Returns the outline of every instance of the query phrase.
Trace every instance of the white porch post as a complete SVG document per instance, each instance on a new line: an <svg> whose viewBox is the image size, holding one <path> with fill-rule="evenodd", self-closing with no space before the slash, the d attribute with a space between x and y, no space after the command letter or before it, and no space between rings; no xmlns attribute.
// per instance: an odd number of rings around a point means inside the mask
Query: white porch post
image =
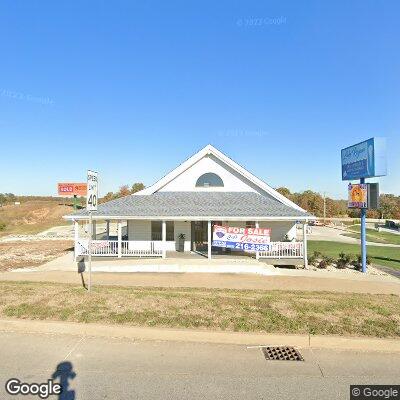
<svg viewBox="0 0 400 400"><path fill-rule="evenodd" d="M119 219L118 221L118 258L121 258L122 256L122 223Z"/></svg>
<svg viewBox="0 0 400 400"><path fill-rule="evenodd" d="M79 237L79 222L75 220L73 221L74 227L74 259L76 262L77 258L77 249Z"/></svg>
<svg viewBox="0 0 400 400"><path fill-rule="evenodd" d="M211 259L211 246L212 238L211 225L211 221L208 221L208 259Z"/></svg>
<svg viewBox="0 0 400 400"><path fill-rule="evenodd" d="M96 221L92 221L92 229L91 236L93 240L96 240L97 239L96 234L97 234Z"/></svg>
<svg viewBox="0 0 400 400"><path fill-rule="evenodd" d="M166 257L166 222L164 219L162 222L162 258L165 259Z"/></svg>
<svg viewBox="0 0 400 400"><path fill-rule="evenodd" d="M110 232L110 222L108 219L106 222L106 239L109 240Z"/></svg>
<svg viewBox="0 0 400 400"><path fill-rule="evenodd" d="M259 229L259 222L257 221L255 221L255 228L258 229ZM259 253L260 252L256 251L256 259L259 260Z"/></svg>
<svg viewBox="0 0 400 400"><path fill-rule="evenodd" d="M303 226L303 255L304 265L305 269L308 269L308 265L307 250L307 221L304 221Z"/></svg>

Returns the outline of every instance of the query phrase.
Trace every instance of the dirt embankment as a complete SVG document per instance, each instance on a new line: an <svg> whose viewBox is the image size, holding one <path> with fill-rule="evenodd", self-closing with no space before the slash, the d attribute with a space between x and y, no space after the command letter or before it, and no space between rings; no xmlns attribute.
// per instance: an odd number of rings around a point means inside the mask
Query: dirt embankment
<svg viewBox="0 0 400 400"><path fill-rule="evenodd" d="M56 199L52 200L31 200L23 202L19 205L7 205L0 208L0 226L6 225L0 232L0 236L12 234L34 234L56 226L68 224L62 217L73 212L72 205L67 205L63 204L62 200Z"/></svg>

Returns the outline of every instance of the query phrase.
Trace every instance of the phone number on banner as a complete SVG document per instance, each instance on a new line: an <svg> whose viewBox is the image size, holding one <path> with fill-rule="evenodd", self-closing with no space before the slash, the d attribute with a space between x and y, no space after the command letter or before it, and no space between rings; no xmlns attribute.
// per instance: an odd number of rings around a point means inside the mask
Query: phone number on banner
<svg viewBox="0 0 400 400"><path fill-rule="evenodd" d="M266 251L270 250L270 245L268 244L263 244L245 243L239 242L219 241L215 241L215 240L212 242L212 246L216 247L220 247L234 249L238 250L255 251Z"/></svg>

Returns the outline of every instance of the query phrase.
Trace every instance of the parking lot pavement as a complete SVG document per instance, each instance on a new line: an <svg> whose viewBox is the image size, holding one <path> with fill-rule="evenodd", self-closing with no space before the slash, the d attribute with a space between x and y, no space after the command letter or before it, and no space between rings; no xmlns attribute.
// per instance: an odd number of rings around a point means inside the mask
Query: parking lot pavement
<svg viewBox="0 0 400 400"><path fill-rule="evenodd" d="M158 341L136 341L120 339L82 337L63 335L22 334L2 332L0 336L0 344L2 359L0 374L0 395L2 399L39 398L31 396L11 396L6 393L4 385L9 378L15 377L24 382L46 382L58 370L57 376L63 380L70 399L175 399L244 399L328 399L349 398L349 384L399 384L400 354L299 349L306 361L266 361L259 347Z"/></svg>

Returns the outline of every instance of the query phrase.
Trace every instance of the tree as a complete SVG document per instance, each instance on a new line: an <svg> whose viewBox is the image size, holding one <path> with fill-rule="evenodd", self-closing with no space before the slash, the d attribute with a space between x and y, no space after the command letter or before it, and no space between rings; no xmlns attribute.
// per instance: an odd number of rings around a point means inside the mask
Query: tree
<svg viewBox="0 0 400 400"><path fill-rule="evenodd" d="M392 194L382 194L380 197L380 204L379 208L380 216L381 219L387 219L392 218L396 219L399 217L400 211L399 209L400 205L400 197L397 197Z"/></svg>
<svg viewBox="0 0 400 400"><path fill-rule="evenodd" d="M280 187L275 190L280 193L282 195L289 199L291 199L292 195L289 189L285 187Z"/></svg>
<svg viewBox="0 0 400 400"><path fill-rule="evenodd" d="M114 194L113 192L109 192L102 198L102 202L106 202L111 200L114 199Z"/></svg>
<svg viewBox="0 0 400 400"><path fill-rule="evenodd" d="M130 190L128 185L125 185L121 186L118 193L117 192L118 197L123 197L128 195L131 194Z"/></svg>
<svg viewBox="0 0 400 400"><path fill-rule="evenodd" d="M145 186L144 184L140 182L137 182L133 184L131 190L131 194L133 194L142 190L146 187Z"/></svg>
<svg viewBox="0 0 400 400"><path fill-rule="evenodd" d="M316 216L323 216L323 200L322 196L318 193L314 192L310 190L307 190L301 193L295 193L293 201L302 208L306 210L312 214Z"/></svg>

